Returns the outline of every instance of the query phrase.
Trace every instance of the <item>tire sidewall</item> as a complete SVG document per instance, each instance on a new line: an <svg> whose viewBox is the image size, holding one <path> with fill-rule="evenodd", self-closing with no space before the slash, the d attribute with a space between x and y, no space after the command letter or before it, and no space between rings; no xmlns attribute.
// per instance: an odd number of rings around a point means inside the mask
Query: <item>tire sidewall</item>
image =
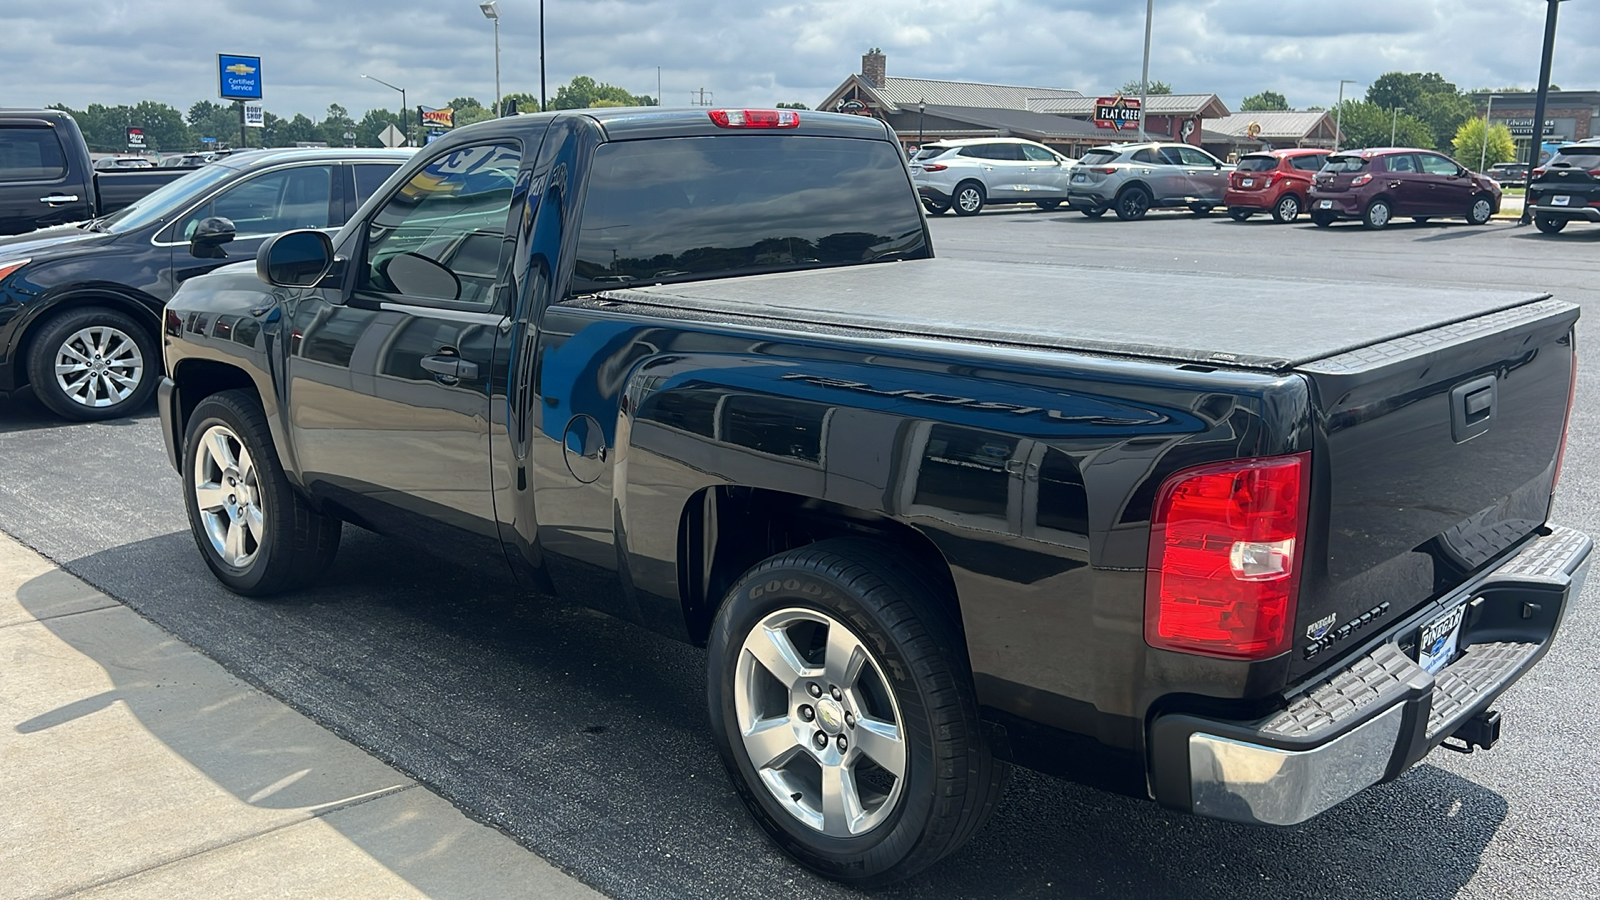
<svg viewBox="0 0 1600 900"><path fill-rule="evenodd" d="M1279 223L1288 223L1297 220L1300 214L1302 206L1299 201L1297 196L1293 194L1285 194L1274 207L1273 216Z"/></svg>
<svg viewBox="0 0 1600 900"><path fill-rule="evenodd" d="M969 181L959 184L952 196L952 208L958 216L971 216L979 214L986 202L986 192L982 186L976 182ZM975 192L977 202L973 208L968 209L961 204L962 195L969 191Z"/></svg>
<svg viewBox="0 0 1600 900"><path fill-rule="evenodd" d="M1363 223L1368 229L1379 230L1385 228L1393 221L1393 208L1387 201L1379 199L1369 204L1363 214ZM1381 207L1386 211L1381 223L1374 220L1374 210Z"/></svg>
<svg viewBox="0 0 1600 900"><path fill-rule="evenodd" d="M1152 200L1147 191L1139 187L1134 187L1127 190L1116 199L1116 211L1118 218L1127 221L1136 221L1143 218L1148 211ZM1138 204L1130 203L1136 197L1143 197L1143 202Z"/></svg>
<svg viewBox="0 0 1600 900"><path fill-rule="evenodd" d="M101 421L126 416L145 405L153 394L161 372L160 348L150 330L125 312L105 307L85 307L56 313L44 321L30 345L27 362L29 379L36 399L60 416L80 421ZM84 406L69 398L56 382L54 374L55 357L66 338L77 331L95 325L113 327L128 335L135 343L144 361L140 383L128 398L112 406L97 408Z"/></svg>
<svg viewBox="0 0 1600 900"><path fill-rule="evenodd" d="M935 776L931 728L922 692L911 667L869 605L838 580L803 566L783 563L756 567L736 585L719 615L708 645L708 701L714 738L740 795L762 827L784 850L816 869L843 880L867 880L887 870L913 852L933 811ZM792 607L821 612L849 627L873 655L899 706L907 748L907 771L897 807L884 822L864 836L840 839L818 834L796 820L766 792L740 743L733 682L745 636L769 614ZM867 854L872 862L860 864L850 858Z"/></svg>
<svg viewBox="0 0 1600 900"><path fill-rule="evenodd" d="M1493 218L1493 202L1486 196L1481 196L1474 197L1468 212L1467 221L1473 225L1485 225ZM1478 218L1476 214L1480 204L1486 204L1486 211L1482 219Z"/></svg>
<svg viewBox="0 0 1600 900"><path fill-rule="evenodd" d="M198 404L185 432L181 477L185 506L192 534L208 566L219 580L231 590L246 594L255 592L269 573L271 559L282 533L280 493L282 475L276 464L273 447L262 447L253 429L230 403L221 402L214 395ZM225 425L239 438L255 463L260 490L258 495L267 532L261 540L257 554L248 567L235 567L223 560L211 545L209 536L202 526L193 484L195 459L198 454L198 436L214 425Z"/></svg>

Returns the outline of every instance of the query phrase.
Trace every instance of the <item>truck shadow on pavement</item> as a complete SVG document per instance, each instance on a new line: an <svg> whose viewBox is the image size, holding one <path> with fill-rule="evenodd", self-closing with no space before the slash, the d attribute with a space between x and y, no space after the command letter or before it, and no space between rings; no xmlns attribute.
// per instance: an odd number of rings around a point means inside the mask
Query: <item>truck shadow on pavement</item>
<svg viewBox="0 0 1600 900"><path fill-rule="evenodd" d="M505 576L500 559L457 567L348 526L339 558L320 586L278 602L249 601L224 592L210 577L185 531L127 544L69 562L68 569L329 729L424 782L476 819L489 823L600 890L618 897L847 897L861 894L810 875L777 852L740 806L705 731L703 653L604 615L526 594ZM1275 830L1202 820L1026 771L1017 771L995 816L970 844L917 879L875 895L894 898L1147 897L1453 897L1470 879L1508 808L1502 796L1426 763L1391 785L1381 786L1302 826ZM230 736L253 726L229 721L227 710L172 710L169 696L122 679L132 674L109 664L115 696L86 697L14 727L45 728L118 699L157 737L241 801L255 803L261 779L235 780ZM19 597L37 616L49 615L48 592L28 584ZM72 645L71 616L43 622ZM307 763L285 760L286 775Z"/></svg>

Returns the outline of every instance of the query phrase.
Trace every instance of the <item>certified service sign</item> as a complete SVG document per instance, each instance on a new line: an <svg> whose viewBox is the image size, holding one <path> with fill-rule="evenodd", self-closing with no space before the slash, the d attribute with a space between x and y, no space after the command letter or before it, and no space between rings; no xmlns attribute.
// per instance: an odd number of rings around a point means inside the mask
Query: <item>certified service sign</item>
<svg viewBox="0 0 1600 900"><path fill-rule="evenodd" d="M218 54L219 83L219 97L228 100L256 100L263 99L259 57Z"/></svg>

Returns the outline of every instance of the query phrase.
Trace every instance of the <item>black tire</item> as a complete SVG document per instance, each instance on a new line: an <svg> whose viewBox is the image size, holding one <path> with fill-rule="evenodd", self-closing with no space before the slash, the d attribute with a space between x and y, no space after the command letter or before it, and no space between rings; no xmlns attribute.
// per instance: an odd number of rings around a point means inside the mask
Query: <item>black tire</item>
<svg viewBox="0 0 1600 900"><path fill-rule="evenodd" d="M1189 208L1193 214L1199 217L1205 217L1210 215L1214 208L1213 206L1206 204L1192 204Z"/></svg>
<svg viewBox="0 0 1600 900"><path fill-rule="evenodd" d="M1060 205L1062 201L1056 200L1049 200L1047 201L1037 201L1036 206L1040 209L1046 211L1055 211Z"/></svg>
<svg viewBox="0 0 1600 900"><path fill-rule="evenodd" d="M1534 223L1540 232L1552 235L1560 233L1568 223L1568 219L1539 215L1534 217Z"/></svg>
<svg viewBox="0 0 1600 900"><path fill-rule="evenodd" d="M1228 212L1229 217L1238 222L1243 222L1250 218L1253 214L1253 210L1231 209Z"/></svg>
<svg viewBox="0 0 1600 900"><path fill-rule="evenodd" d="M1324 212L1314 211L1309 214L1311 220L1316 227L1326 228L1331 226L1337 218L1337 216Z"/></svg>
<svg viewBox="0 0 1600 900"><path fill-rule="evenodd" d="M1078 211L1086 217L1093 219L1097 219L1103 217L1108 210L1108 207L1100 206L1089 208L1082 208Z"/></svg>
<svg viewBox="0 0 1600 900"><path fill-rule="evenodd" d="M950 204L946 203L942 204L925 198L922 202L925 209L929 215L943 215L951 209Z"/></svg>
<svg viewBox="0 0 1600 900"><path fill-rule="evenodd" d="M310 584L328 567L337 552L342 527L339 519L319 513L291 486L277 457L271 434L257 399L247 391L233 390L207 396L195 406L185 433L181 482L192 534L210 570L230 591L247 596L266 596ZM261 532L253 535L255 549L243 563L230 562L214 543L210 529L220 518L229 521L227 533L231 535L234 522L245 534L238 545L241 552L248 551L254 521L259 520ZM218 472L217 491L236 492L227 498L227 504L203 513L199 503L197 466ZM203 450L200 443L208 437L232 438L227 447L241 462L236 470L209 469L218 452L214 443ZM242 464L246 453L251 466Z"/></svg>
<svg viewBox="0 0 1600 900"><path fill-rule="evenodd" d="M1391 222L1393 217L1391 204L1387 200L1380 198L1370 202L1363 214L1363 225L1367 228L1374 230L1379 230L1388 226Z"/></svg>
<svg viewBox="0 0 1600 900"><path fill-rule="evenodd" d="M983 186L979 183L974 181L963 182L957 186L952 196L952 207L958 216L972 216L980 213L986 201L986 193Z"/></svg>
<svg viewBox="0 0 1600 900"><path fill-rule="evenodd" d="M982 733L961 634L942 604L949 603L948 592L890 546L856 539L835 539L780 554L755 566L735 584L717 615L708 645L708 702L713 735L738 792L758 822L784 851L822 875L859 886L883 886L917 873L965 843L994 811L1010 767L992 756ZM851 704L870 693L846 684L849 693L833 694L826 648L805 659L806 674L786 669L796 679L787 690L776 677L762 686L780 688L773 701L794 730L781 735L795 746L772 758L786 761L767 771L783 786L773 787L759 775L746 746L739 705L745 703L747 715L755 701L739 699L735 687L740 677L761 678L772 671L745 650L747 639L787 617L799 617L802 638L789 646L817 648L818 625L804 617L817 614L830 620L819 633L833 641L833 627L846 626L845 640L866 651L862 672L871 672L895 706L903 770L894 787L881 788L873 801L882 803L870 815L879 819L860 833L830 835L801 819L804 810L823 807L809 783L783 781L789 766L816 771L819 785L830 769L860 766L862 748L853 744L855 764L839 745L844 764L823 764L838 737L867 735L855 727ZM811 728L823 735L821 747L812 751L798 736ZM806 716L808 696L820 697L810 717ZM879 716L864 704L854 715ZM823 709L830 696L845 698ZM766 712L751 715L753 721L770 717ZM819 690L807 695L812 678ZM853 773L849 783L862 790Z"/></svg>
<svg viewBox="0 0 1600 900"><path fill-rule="evenodd" d="M86 307L61 311L45 320L32 335L27 360L28 377L36 397L48 408L62 417L82 421L98 421L127 416L148 403L162 372L159 346L148 328L124 312L106 307ZM57 375L58 357L84 367L82 374L75 372Z"/></svg>
<svg viewBox="0 0 1600 900"><path fill-rule="evenodd" d="M1134 186L1126 189L1116 197L1115 207L1118 218L1125 221L1136 221L1142 219L1149 210L1152 198L1148 190L1140 186Z"/></svg>
<svg viewBox="0 0 1600 900"><path fill-rule="evenodd" d="M1486 225L1493 217L1493 200L1488 194L1479 194L1474 197L1466 215L1467 220L1470 225L1479 226Z"/></svg>
<svg viewBox="0 0 1600 900"><path fill-rule="evenodd" d="M1272 213L1274 220L1279 223L1290 223L1297 220L1302 209L1303 205L1299 197L1292 193L1285 193L1274 206Z"/></svg>

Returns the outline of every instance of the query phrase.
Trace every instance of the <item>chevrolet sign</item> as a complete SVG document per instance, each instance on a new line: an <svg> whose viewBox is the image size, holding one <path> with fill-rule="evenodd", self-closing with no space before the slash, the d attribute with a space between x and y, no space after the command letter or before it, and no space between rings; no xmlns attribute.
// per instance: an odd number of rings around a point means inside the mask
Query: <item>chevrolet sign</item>
<svg viewBox="0 0 1600 900"><path fill-rule="evenodd" d="M259 57L218 54L219 98L226 100L259 100L263 97Z"/></svg>

